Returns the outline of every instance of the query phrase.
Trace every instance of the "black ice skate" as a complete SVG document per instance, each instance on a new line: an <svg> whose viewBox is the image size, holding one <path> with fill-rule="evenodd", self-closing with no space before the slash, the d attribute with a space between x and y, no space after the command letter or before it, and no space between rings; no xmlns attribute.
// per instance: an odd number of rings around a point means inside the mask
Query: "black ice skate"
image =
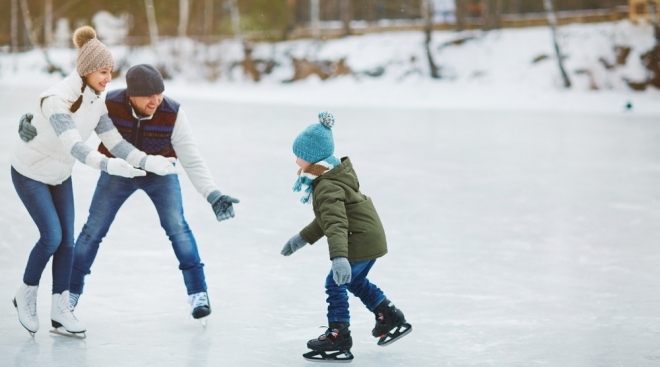
<svg viewBox="0 0 660 367"><path fill-rule="evenodd" d="M350 323L343 323L331 322L326 332L316 339L309 340L307 345L312 351L302 355L307 360L315 362L335 362L348 363L353 360L353 356L349 349L352 347L352 339L349 328Z"/></svg>
<svg viewBox="0 0 660 367"><path fill-rule="evenodd" d="M207 292L201 292L190 295L188 301L191 306L191 314L193 318L199 320L205 328L207 324L207 318L211 313L211 308Z"/></svg>
<svg viewBox="0 0 660 367"><path fill-rule="evenodd" d="M386 299L378 305L374 311L376 323L372 333L374 337L379 338L378 345L381 346L386 346L406 335L412 331L412 326L406 322L403 312L395 307L388 299Z"/></svg>

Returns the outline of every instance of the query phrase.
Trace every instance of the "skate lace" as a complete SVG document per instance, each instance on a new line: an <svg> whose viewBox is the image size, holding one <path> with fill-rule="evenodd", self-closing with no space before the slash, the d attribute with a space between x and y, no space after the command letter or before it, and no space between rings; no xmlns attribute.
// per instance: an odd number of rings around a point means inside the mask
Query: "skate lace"
<svg viewBox="0 0 660 367"><path fill-rule="evenodd" d="M58 302L57 306L60 312L60 314L71 321L78 321L76 317L73 313L74 307L71 305L70 300L68 296L60 296L58 300Z"/></svg>
<svg viewBox="0 0 660 367"><path fill-rule="evenodd" d="M27 309L32 317L35 317L37 314L37 308L36 304L37 294L38 288L36 287L28 286L25 290L24 296L25 298Z"/></svg>
<svg viewBox="0 0 660 367"><path fill-rule="evenodd" d="M209 305L208 300L208 296L206 292L202 292L194 294L193 294L189 296L189 298L188 302L190 303L191 307L191 312L195 310L196 308Z"/></svg>
<svg viewBox="0 0 660 367"><path fill-rule="evenodd" d="M335 328L335 329L330 328L325 326L320 326L320 328L327 328L324 334L321 334L318 338L320 341L328 339L329 337L333 337L329 340L336 340L339 334L339 330Z"/></svg>

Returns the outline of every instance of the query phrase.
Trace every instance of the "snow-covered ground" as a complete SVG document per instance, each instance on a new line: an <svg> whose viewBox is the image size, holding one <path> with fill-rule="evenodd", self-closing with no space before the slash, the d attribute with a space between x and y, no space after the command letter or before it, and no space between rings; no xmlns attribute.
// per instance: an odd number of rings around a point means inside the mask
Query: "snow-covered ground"
<svg viewBox="0 0 660 367"><path fill-rule="evenodd" d="M374 199L388 234L389 254L379 260L369 276L405 312L415 331L394 345L381 349L370 335L374 316L351 297L354 366L655 366L659 365L660 243L660 105L657 91L633 93L613 82L612 89L590 92L583 86L567 92L557 87L557 68L553 61L532 66L530 56L551 51L550 36L545 29L492 32L493 42L464 46L481 60L441 54L441 63L455 72L452 80L430 81L413 75L399 82L397 75L357 81L350 78L282 85L285 69L258 85L239 80L208 83L183 74L168 82L166 93L183 103L198 143L222 191L241 199L235 219L218 224L208 203L193 188L183 172L181 178L187 219L196 236L204 263L213 312L206 330L190 317L183 282L173 253L147 195L139 192L124 205L103 244L76 313L89 329L85 341L49 335L51 267L44 272L37 305L42 327L33 340L19 323L10 301L20 283L28 255L39 234L14 190L9 174L8 154L15 141L19 115L34 108L39 91L57 78L42 72L39 53L0 57L0 143L0 269L0 366L312 366L301 358L307 340L321 334L326 323L323 282L330 267L324 240L287 258L278 254L285 241L312 219L311 207L299 203L300 194L292 192L296 168L290 146L295 136L325 108L336 114L336 154L351 156L365 193ZM350 49L387 61L389 50L399 48L402 59L422 36L394 34L335 41ZM99 172L77 163L74 170L77 233L84 223ZM524 55L492 55L493 70L482 78L467 78L470 63L487 63L485 50L499 41L514 44L529 36ZM562 27L562 31L612 34L618 28L641 32L630 40L638 53L651 43L641 29L624 24ZM571 70L580 67L573 55L567 61ZM635 74L634 64L616 72ZM357 64L356 69L373 67L378 62ZM627 101L633 102L632 112L622 110ZM71 57L65 51L53 57ZM122 86L120 79L109 88Z"/></svg>
<svg viewBox="0 0 660 367"><path fill-rule="evenodd" d="M654 40L651 27L645 24L637 25L622 21L612 23L567 25L559 28L558 35L567 71L574 87L569 90L563 88L549 29L545 27L500 30L488 32L474 31L461 32L443 31L434 32L431 48L443 78L439 80L430 80L422 32L399 32L350 37L318 43L306 40L254 45L253 58L274 59L279 65L258 83L254 83L232 64L243 59L242 47L237 42L227 41L206 47L189 41L165 40L155 49L144 47L111 46L118 68L125 72L130 65L149 63L162 66L173 78L168 84L168 94L229 102L308 105L312 103L324 105L417 108L469 109L515 111L562 111L574 113L619 113L631 102L635 114L660 116L660 91L653 89L642 92L632 91L623 80L643 81L647 75L639 57L653 46ZM0 86L42 86L52 84L61 78L57 73L48 75L42 51L36 50L18 55L0 54ZM292 84L282 84L294 75L291 57L336 61L345 57L347 65L359 76L348 76L322 81L315 76ZM68 72L74 69L75 50L56 48L48 52L53 64ZM614 65L616 46L628 46L631 50L625 64L607 70L601 60ZM383 68L384 72L378 79L360 73ZM461 45L446 45L458 39L469 39ZM123 83L123 75L114 82L112 87L120 87ZM212 73L218 76L214 82L207 81ZM590 90L591 83L599 89ZM547 57L535 63L534 59Z"/></svg>

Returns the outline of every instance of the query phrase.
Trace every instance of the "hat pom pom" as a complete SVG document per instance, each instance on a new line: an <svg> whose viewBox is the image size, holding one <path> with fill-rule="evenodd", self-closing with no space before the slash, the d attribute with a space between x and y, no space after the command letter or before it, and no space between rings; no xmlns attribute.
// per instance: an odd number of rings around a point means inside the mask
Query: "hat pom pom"
<svg viewBox="0 0 660 367"><path fill-rule="evenodd" d="M335 122L334 116L330 113L326 111L324 111L319 113L318 117L321 124L330 129L334 126Z"/></svg>
<svg viewBox="0 0 660 367"><path fill-rule="evenodd" d="M84 44L93 39L97 38L96 32L92 27L88 26L84 26L79 28L74 32L73 39L74 44L77 48L81 48Z"/></svg>

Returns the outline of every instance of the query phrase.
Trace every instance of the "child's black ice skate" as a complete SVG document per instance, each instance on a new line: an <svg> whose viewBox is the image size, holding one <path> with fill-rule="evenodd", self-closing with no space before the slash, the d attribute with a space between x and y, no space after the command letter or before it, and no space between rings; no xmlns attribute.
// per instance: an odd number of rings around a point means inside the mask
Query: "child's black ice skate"
<svg viewBox="0 0 660 367"><path fill-rule="evenodd" d="M378 305L374 311L376 323L372 333L374 337L379 338L378 345L381 346L386 346L406 335L412 331L412 326L406 322L403 312L395 307L388 299L386 299Z"/></svg>
<svg viewBox="0 0 660 367"><path fill-rule="evenodd" d="M307 360L315 362L335 362L348 363L353 360L353 356L349 349L352 347L352 339L349 328L349 323L341 323L331 322L326 332L316 339L308 340L307 347L313 350L302 355Z"/></svg>

